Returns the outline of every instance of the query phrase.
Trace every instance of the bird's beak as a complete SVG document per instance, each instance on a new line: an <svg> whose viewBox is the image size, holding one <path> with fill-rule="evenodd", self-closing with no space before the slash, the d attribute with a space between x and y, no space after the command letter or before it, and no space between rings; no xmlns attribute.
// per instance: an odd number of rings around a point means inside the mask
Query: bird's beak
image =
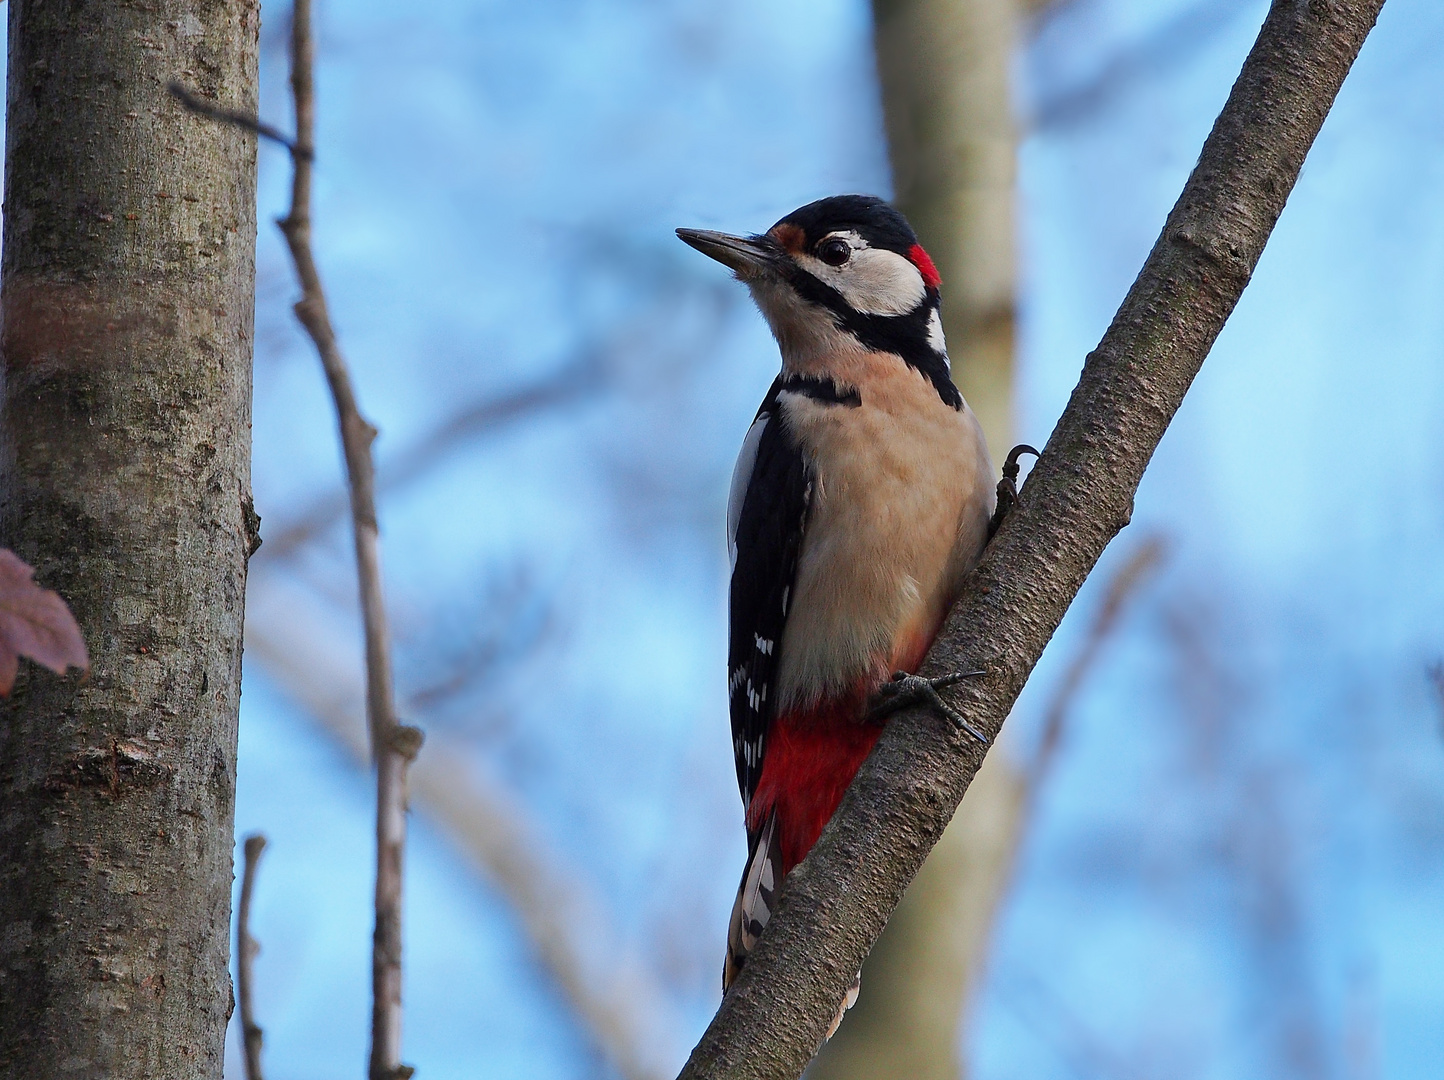
<svg viewBox="0 0 1444 1080"><path fill-rule="evenodd" d="M678 228L675 233L683 242L732 269L739 279L750 280L774 271L781 252L778 244L767 236L742 237L709 230Z"/></svg>

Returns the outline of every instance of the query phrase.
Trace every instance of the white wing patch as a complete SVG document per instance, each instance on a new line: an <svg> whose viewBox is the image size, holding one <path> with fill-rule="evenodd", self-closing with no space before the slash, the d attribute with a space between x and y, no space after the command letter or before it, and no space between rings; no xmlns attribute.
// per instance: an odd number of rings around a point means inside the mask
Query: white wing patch
<svg viewBox="0 0 1444 1080"><path fill-rule="evenodd" d="M935 305L930 313L928 324L928 341L933 350L941 356L947 357L947 347L939 310Z"/></svg>
<svg viewBox="0 0 1444 1080"><path fill-rule="evenodd" d="M731 481L727 509L727 537L730 565L735 570L737 556L736 537L744 500L752 475L762 435L770 419L770 413L761 413L754 422L746 434L735 465Z"/></svg>

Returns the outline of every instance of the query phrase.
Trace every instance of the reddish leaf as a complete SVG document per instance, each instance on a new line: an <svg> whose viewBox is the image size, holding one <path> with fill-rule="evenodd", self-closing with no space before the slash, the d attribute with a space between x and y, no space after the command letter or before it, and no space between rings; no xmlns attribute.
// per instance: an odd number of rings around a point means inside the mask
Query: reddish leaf
<svg viewBox="0 0 1444 1080"><path fill-rule="evenodd" d="M72 665L88 671L89 658L80 630L66 604L54 591L43 589L33 581L34 570L8 549L0 548L0 696L8 696L13 687L21 654L62 675Z"/></svg>

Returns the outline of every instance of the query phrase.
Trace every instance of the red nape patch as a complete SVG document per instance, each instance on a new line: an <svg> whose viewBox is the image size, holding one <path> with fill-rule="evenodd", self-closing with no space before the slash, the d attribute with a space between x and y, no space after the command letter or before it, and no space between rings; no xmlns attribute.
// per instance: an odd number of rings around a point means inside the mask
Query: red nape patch
<svg viewBox="0 0 1444 1080"><path fill-rule="evenodd" d="M809 851L836 809L854 776L882 732L882 725L859 722L859 702L851 700L801 714L791 713L775 719L768 734L763 771L749 809L749 828L761 823L774 806L777 810L782 860L781 873L785 876Z"/></svg>
<svg viewBox="0 0 1444 1080"><path fill-rule="evenodd" d="M918 269L922 275L926 285L932 288L940 287L941 279L933 261L921 245L914 243L909 252L909 258Z"/></svg>

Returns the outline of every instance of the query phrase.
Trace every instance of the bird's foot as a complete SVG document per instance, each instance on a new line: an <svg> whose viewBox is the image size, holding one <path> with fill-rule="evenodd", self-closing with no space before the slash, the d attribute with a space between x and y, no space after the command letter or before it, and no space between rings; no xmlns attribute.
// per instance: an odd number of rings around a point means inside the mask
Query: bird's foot
<svg viewBox="0 0 1444 1080"><path fill-rule="evenodd" d="M1039 451L1027 444L1019 444L1010 450L1002 470L1002 477L997 486L996 508L988 526L988 541L992 539L1005 518L1017 503L1018 495L1016 483L1020 472L1019 457L1023 454L1031 454L1036 457L1040 456Z"/></svg>
<svg viewBox="0 0 1444 1080"><path fill-rule="evenodd" d="M989 745L989 740L972 726L964 717L944 701L938 691L957 684L965 679L984 676L986 671L976 670L949 674L935 679L930 679L900 671L895 673L890 681L879 687L873 697L869 712L869 719L880 722L903 708L914 705L927 705L984 745Z"/></svg>

